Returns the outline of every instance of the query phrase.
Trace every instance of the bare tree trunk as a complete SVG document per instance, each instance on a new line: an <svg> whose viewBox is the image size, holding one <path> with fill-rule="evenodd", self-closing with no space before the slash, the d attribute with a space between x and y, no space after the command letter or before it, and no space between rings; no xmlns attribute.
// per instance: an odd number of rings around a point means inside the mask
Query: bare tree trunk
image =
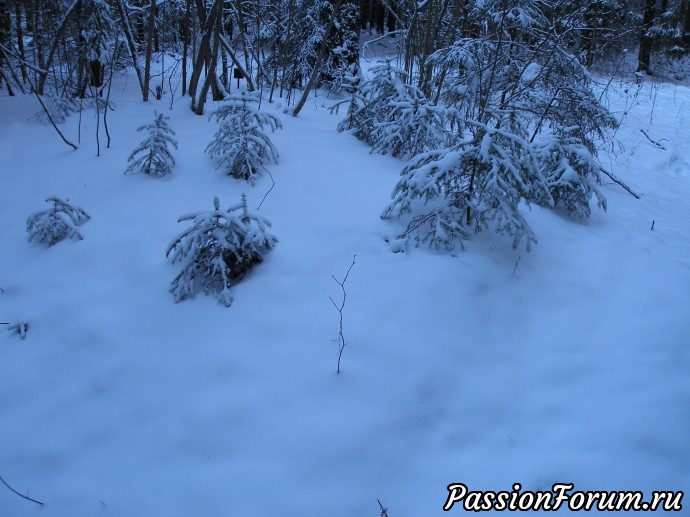
<svg viewBox="0 0 690 517"><path fill-rule="evenodd" d="M156 4L156 0L151 0L150 3L148 23L147 42L145 60L144 80L143 89L143 100L148 102L150 87L151 65L155 27Z"/></svg>
<svg viewBox="0 0 690 517"><path fill-rule="evenodd" d="M653 37L650 33L651 29L653 28L655 16L655 0L645 0L645 6L643 16L642 31L638 56L638 63L637 72L645 72L651 75L650 64L651 55L653 43Z"/></svg>
<svg viewBox="0 0 690 517"><path fill-rule="evenodd" d="M212 22L209 27L209 21L206 15L205 9L198 10L197 15L200 27L203 30L201 38L196 50L188 92L192 99L192 111L195 111L196 96L202 71L207 59L207 55L210 54L209 45L214 26ZM213 17L215 10L215 2L210 17Z"/></svg>
<svg viewBox="0 0 690 517"><path fill-rule="evenodd" d="M0 0L0 45L7 46L9 42L11 29L11 20L8 7L6 0ZM6 57L4 51L0 55L0 70L2 70ZM6 81L8 86L8 91L12 96L13 92L9 81ZM2 86L2 78L0 75L0 86Z"/></svg>
<svg viewBox="0 0 690 517"><path fill-rule="evenodd" d="M187 89L187 65L189 50L190 29L191 17L191 0L186 0L186 7L184 23L184 31L182 71L182 96L186 95Z"/></svg>
<svg viewBox="0 0 690 517"><path fill-rule="evenodd" d="M70 6L63 17L55 33L52 45L51 45L48 56L45 63L39 66L45 71L39 75L39 82L37 86L37 92L39 95L43 95L48 74L48 69L51 67L55 54L68 21L78 6L81 2L81 0L75 0Z"/></svg>
<svg viewBox="0 0 690 517"><path fill-rule="evenodd" d="M221 28L222 7L216 8L215 17L216 23L214 24L215 28L213 32L213 45L211 53L210 64L206 77L196 101L194 111L198 115L203 115L204 107L208 93L209 88L215 85L217 80L216 71L216 66L218 58L219 47L219 43L221 36L220 32ZM222 0L216 0L216 4L222 4Z"/></svg>
<svg viewBox="0 0 690 517"><path fill-rule="evenodd" d="M122 0L115 0L115 3L119 12L123 28L132 60L134 69L135 69L144 100L146 100L148 91L145 87L144 73L141 68L134 38L125 7Z"/></svg>
<svg viewBox="0 0 690 517"><path fill-rule="evenodd" d="M683 43L685 48L685 52L690 55L690 0L685 0L685 15L683 27Z"/></svg>
<svg viewBox="0 0 690 517"><path fill-rule="evenodd" d="M197 93L199 90L199 83L204 66L208 64L207 79L208 75L215 74L215 69L216 63L213 59L213 51L211 48L211 38L214 38L213 42L214 46L222 38L218 32L217 18L220 14L223 4L223 0L215 0L207 17L203 3L197 2L199 20L201 25L203 25L203 33L198 49L198 54L195 62L189 87L189 94L192 98L192 103L191 108L193 112L200 114L203 110L203 104L205 101ZM210 83L206 79L202 85L202 92L205 88L204 97ZM198 109L198 104L201 101L201 110ZM215 56L217 59L217 50Z"/></svg>
<svg viewBox="0 0 690 517"><path fill-rule="evenodd" d="M254 91L256 88L251 77L248 73L244 68L237 58L231 47L225 38L221 34L219 41L230 57L235 67L239 69L246 79L247 81L247 89L250 91Z"/></svg>
<svg viewBox="0 0 690 517"><path fill-rule="evenodd" d="M324 34L324 38L321 42L319 52L310 77L299 101L292 112L293 117L297 117L307 100L309 94L314 85L319 74L320 69L326 54L329 49L327 43L328 37L332 30L335 24L335 21L339 13L343 0L335 0L335 1L332 13Z"/></svg>

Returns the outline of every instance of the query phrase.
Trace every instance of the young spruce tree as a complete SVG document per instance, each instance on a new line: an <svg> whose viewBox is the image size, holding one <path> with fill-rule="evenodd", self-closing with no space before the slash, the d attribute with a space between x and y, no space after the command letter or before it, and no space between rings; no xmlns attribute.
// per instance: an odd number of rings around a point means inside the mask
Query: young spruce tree
<svg viewBox="0 0 690 517"><path fill-rule="evenodd" d="M263 130L264 126L268 126L273 131L282 127L282 122L274 116L258 110L259 99L258 94L242 91L228 97L224 103L218 110L211 114L220 125L211 143L207 146L206 151L217 163L217 167L225 170L227 174L238 179L243 179L252 182L259 174L259 168L269 160L277 164L278 152L268 136Z"/></svg>
<svg viewBox="0 0 690 517"><path fill-rule="evenodd" d="M600 168L596 159L597 140L617 123L592 92L590 76L553 28L544 14L542 3L532 0L498 1L475 4L470 14L480 31L432 54L427 63L438 73L438 95L458 117L458 136L450 145L416 155L404 168L383 217L399 217L408 213L413 217L401 238L450 250L475 231L490 230L511 236L514 248L523 242L528 249L537 240L521 211L523 204L551 207L561 204L576 216L585 217L590 213L590 202L593 196L601 208L606 208L605 200L596 187L600 180ZM422 203L430 207L426 214L414 215Z"/></svg>
<svg viewBox="0 0 690 517"><path fill-rule="evenodd" d="M171 146L178 150L178 144L174 137L175 133L166 122L169 118L158 112L154 112L155 118L153 123L144 125L138 128L138 131L148 131L148 135L131 154L128 159L129 164L124 174L141 173L157 177L170 174L175 162L169 147Z"/></svg>
<svg viewBox="0 0 690 517"><path fill-rule="evenodd" d="M52 246L66 238L69 238L81 240L83 237L79 229L80 225L88 221L90 217L84 210L70 205L67 201L54 196L45 199L47 203L54 203L52 207L44 211L37 212L31 215L27 221L27 231L29 234L29 242L36 241Z"/></svg>
<svg viewBox="0 0 690 517"><path fill-rule="evenodd" d="M182 270L173 281L170 289L177 302L193 296L198 291L213 292L220 302L228 308L233 300L229 289L241 280L253 266L263 261L264 256L276 245L278 239L267 230L271 225L269 221L257 215L248 213L246 198L243 194L241 203L221 211L218 198L214 197L214 207L212 211L194 213L180 217L179 222L192 220L192 225L174 239L167 249L166 254L174 263L182 263Z"/></svg>
<svg viewBox="0 0 690 517"><path fill-rule="evenodd" d="M418 88L405 82L406 72L392 65L390 60L386 60L373 67L370 72L373 76L369 80L361 82L358 86L353 77L348 77L346 81L349 98L333 106L331 112L336 112L343 103L348 105L347 117L338 124L338 131L352 131L357 138L373 146L371 151L403 158L410 158L422 152L445 146L450 141L446 125L449 117L447 108L432 104Z"/></svg>

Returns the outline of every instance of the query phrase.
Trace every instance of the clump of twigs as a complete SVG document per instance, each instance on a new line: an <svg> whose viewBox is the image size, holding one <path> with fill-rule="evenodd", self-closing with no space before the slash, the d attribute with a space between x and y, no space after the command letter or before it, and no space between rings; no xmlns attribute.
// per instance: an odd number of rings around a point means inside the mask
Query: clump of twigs
<svg viewBox="0 0 690 517"><path fill-rule="evenodd" d="M8 322L0 322L0 325L8 325L7 330L20 336L21 339L26 339L27 332L29 327L28 323L24 322L20 322L12 324Z"/></svg>

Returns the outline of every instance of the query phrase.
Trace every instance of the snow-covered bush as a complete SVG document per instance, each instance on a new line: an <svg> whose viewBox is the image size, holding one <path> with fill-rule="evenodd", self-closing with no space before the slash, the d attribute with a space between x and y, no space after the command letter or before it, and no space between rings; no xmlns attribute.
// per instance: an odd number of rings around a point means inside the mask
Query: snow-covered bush
<svg viewBox="0 0 690 517"><path fill-rule="evenodd" d="M84 210L71 205L66 201L55 196L51 196L45 201L54 205L49 209L32 214L27 221L27 231L29 234L29 242L36 241L52 246L57 243L66 238L79 239L84 239L79 230L79 226L91 218Z"/></svg>
<svg viewBox="0 0 690 517"><path fill-rule="evenodd" d="M163 176L169 174L176 163L169 147L179 148L173 132L167 123L170 118L155 110L153 123L145 124L138 128L138 131L147 131L148 135L131 154L128 159L129 164L124 174L143 173L152 176Z"/></svg>
<svg viewBox="0 0 690 517"><path fill-rule="evenodd" d="M405 89L405 95L389 100L388 105L390 109L386 119L375 123L370 135L372 151L384 154L390 153L393 157L411 158L423 152L445 146L449 141L449 135L446 129L447 109L442 106L436 106L426 99L421 91L417 87L409 86Z"/></svg>
<svg viewBox="0 0 690 517"><path fill-rule="evenodd" d="M200 290L214 293L222 305L230 306L233 300L229 288L239 282L254 265L262 262L264 257L277 243L277 238L267 230L271 225L269 221L257 215L249 214L245 195L240 203L225 210L221 210L218 198L214 197L214 207L212 211L194 213L180 217L179 222L192 220L192 225L174 239L166 250L166 256L170 257L173 263L182 263L182 270L172 282L171 291L178 302L190 297Z"/></svg>
<svg viewBox="0 0 690 517"><path fill-rule="evenodd" d="M266 125L273 131L282 127L282 122L274 116L258 110L259 99L258 94L244 91L229 96L221 107L211 115L220 125L211 143L207 146L206 151L217 163L217 168L222 168L230 176L252 182L255 177L259 175L259 167L268 161L277 162L279 153L263 129Z"/></svg>
<svg viewBox="0 0 690 517"><path fill-rule="evenodd" d="M449 136L446 129L448 110L443 106L438 106L431 103L417 87L403 82L407 75L404 71L392 65L390 60L380 62L370 70L371 79L361 82L358 87L353 86L353 78L348 79L350 83L346 89L349 94L349 98L336 104L331 110L336 113L342 104L348 104L347 117L338 124L338 131L352 131L354 135L372 146L372 152L391 154L396 157L410 158L422 152L446 146L449 141Z"/></svg>
<svg viewBox="0 0 690 517"><path fill-rule="evenodd" d="M594 196L600 208L606 209L606 199L597 187L601 182L601 168L596 159L585 145L576 137L571 136L567 129L560 131L543 135L535 142L535 148L541 168L545 175L548 187L555 205L564 205L569 213L580 218L588 218L591 212L590 200Z"/></svg>
<svg viewBox="0 0 690 517"><path fill-rule="evenodd" d="M596 158L597 146L617 123L592 90L590 75L554 31L540 3L500 1L478 4L470 13L481 32L477 36L460 39L430 55L427 64L437 75L437 91L441 100L455 116L456 139L445 147L418 154L404 168L392 195L393 201L383 213L383 218L410 215L411 221L401 236L402 240L428 244L434 247L451 249L474 232L488 230L508 235L516 247L522 242L528 249L537 240L520 210L525 204L552 207L561 204L574 215L585 217L590 214L590 201L595 197L599 207L606 209L605 199L596 186L600 179L600 168ZM373 128L384 127L380 121L372 126L371 135L375 135ZM419 215L420 205L428 205Z"/></svg>
<svg viewBox="0 0 690 517"><path fill-rule="evenodd" d="M436 248L453 249L455 243L468 238L471 232L489 229L512 236L515 248L524 237L528 248L537 240L518 208L521 201L531 202L544 206L551 206L553 202L547 183L531 145L523 136L510 131L506 124L504 130L475 123L474 135L449 148L421 154L411 160L403 170L401 179L394 191L393 201L383 214L384 218L393 216L398 217L412 211L414 200L420 200L426 203L434 199L441 199L443 208L436 207L429 213L412 221L404 235L419 243L428 243Z"/></svg>
<svg viewBox="0 0 690 517"><path fill-rule="evenodd" d="M351 131L364 125L363 119L364 113L363 109L367 103L366 98L359 92L359 85L361 81L361 76L349 74L343 79L340 91L347 94L346 98L337 102L329 108L331 114L338 114L342 106L347 106L347 111L346 118L339 122L337 128L338 132ZM355 134L358 138L363 139L356 132Z"/></svg>
<svg viewBox="0 0 690 517"><path fill-rule="evenodd" d="M352 95L348 112L348 118L340 122L338 126L338 131L352 130L355 137L373 146L372 134L375 124L387 120L392 109L388 102L402 97L407 98L404 80L407 75L405 71L392 65L391 59L379 62L379 63L370 69L371 78L359 84L356 93Z"/></svg>

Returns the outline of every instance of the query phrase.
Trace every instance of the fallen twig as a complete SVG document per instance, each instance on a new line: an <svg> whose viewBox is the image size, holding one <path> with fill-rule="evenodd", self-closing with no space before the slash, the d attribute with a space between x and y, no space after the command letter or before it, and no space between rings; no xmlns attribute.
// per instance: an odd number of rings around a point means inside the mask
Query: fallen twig
<svg viewBox="0 0 690 517"><path fill-rule="evenodd" d="M660 142L666 139L664 139L657 141L653 140L648 134L645 130L641 129L640 130L648 140L658 148L663 150L667 150L666 149Z"/></svg>
<svg viewBox="0 0 690 517"><path fill-rule="evenodd" d="M637 199L640 199L640 196L634 192L623 182L611 173L607 171L603 168L600 168L601 172L602 172L614 182L620 186Z"/></svg>
<svg viewBox="0 0 690 517"><path fill-rule="evenodd" d="M42 506L44 505L44 503L22 494L9 485L0 475L0 481L9 489L16 494L25 499L33 502L38 504Z"/></svg>

